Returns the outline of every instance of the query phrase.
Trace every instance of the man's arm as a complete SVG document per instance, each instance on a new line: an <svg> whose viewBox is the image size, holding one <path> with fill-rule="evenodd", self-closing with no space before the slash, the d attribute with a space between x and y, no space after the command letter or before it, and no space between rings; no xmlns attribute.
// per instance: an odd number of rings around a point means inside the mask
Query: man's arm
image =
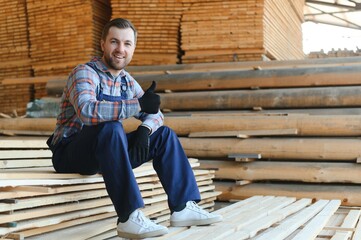
<svg viewBox="0 0 361 240"><path fill-rule="evenodd" d="M85 125L95 125L107 121L114 121L129 118L139 113L140 109L140 105L138 99L134 98L135 99L123 100L118 102L98 101L96 98L96 89L99 84L99 76L91 67L84 65L79 65L71 74L68 81L69 96L68 97L75 110L77 115Z"/></svg>
<svg viewBox="0 0 361 240"><path fill-rule="evenodd" d="M143 123L141 125L146 127L150 130L150 134L156 131L159 127L163 126L164 122L164 116L160 110L158 110L158 112L154 114L149 114L144 112L140 112L137 114L133 116L138 119ZM134 96L139 99L140 98L144 95L144 92L139 84L132 78L130 79L134 81L134 85L135 95Z"/></svg>

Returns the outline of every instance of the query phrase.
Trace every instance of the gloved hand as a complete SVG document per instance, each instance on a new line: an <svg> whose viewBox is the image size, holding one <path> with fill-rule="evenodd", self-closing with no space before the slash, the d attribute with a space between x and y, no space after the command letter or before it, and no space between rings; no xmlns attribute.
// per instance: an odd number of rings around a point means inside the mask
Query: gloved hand
<svg viewBox="0 0 361 240"><path fill-rule="evenodd" d="M156 88L156 83L157 82L153 81L151 86L146 90L143 96L138 99L139 103L140 103L141 111L146 113L153 114L157 113L159 111L160 103L160 96L154 92Z"/></svg>
<svg viewBox="0 0 361 240"><path fill-rule="evenodd" d="M146 127L142 126L139 126L136 131L135 135L131 142L129 146L129 156L131 160L135 161L139 165L144 162L148 159L149 151L149 146L150 142L149 137L150 130Z"/></svg>

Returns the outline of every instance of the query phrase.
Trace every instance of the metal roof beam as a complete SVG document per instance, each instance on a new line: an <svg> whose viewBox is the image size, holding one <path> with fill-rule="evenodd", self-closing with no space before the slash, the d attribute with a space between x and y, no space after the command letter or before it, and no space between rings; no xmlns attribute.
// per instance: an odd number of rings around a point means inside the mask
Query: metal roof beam
<svg viewBox="0 0 361 240"><path fill-rule="evenodd" d="M349 1L355 4L355 6L343 5L345 4L331 3L326 2L311 0L306 0L306 3L312 3L312 4L328 6L333 7L339 7L348 9L353 10L357 9L357 5L359 5L358 3L351 1Z"/></svg>

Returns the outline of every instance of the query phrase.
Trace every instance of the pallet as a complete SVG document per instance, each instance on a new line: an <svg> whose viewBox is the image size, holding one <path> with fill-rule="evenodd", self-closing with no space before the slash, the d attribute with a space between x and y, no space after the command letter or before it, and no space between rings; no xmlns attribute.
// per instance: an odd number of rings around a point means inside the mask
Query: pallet
<svg viewBox="0 0 361 240"><path fill-rule="evenodd" d="M153 239L181 240L186 239L198 240L247 239L269 240L284 239L297 239L299 240L312 239L324 240L329 239L360 239L361 225L360 218L361 210L359 207L353 208L340 207L340 200L319 200L315 202L308 198L299 199L288 197L260 196L255 196L220 209L214 212L223 215L224 221L210 226L201 226L186 228L180 228L170 227L170 233L160 238Z"/></svg>

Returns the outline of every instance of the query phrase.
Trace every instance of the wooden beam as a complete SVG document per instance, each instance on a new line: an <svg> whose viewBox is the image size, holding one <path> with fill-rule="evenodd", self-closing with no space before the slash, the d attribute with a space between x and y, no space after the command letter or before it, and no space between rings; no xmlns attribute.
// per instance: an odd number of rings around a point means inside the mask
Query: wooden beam
<svg viewBox="0 0 361 240"><path fill-rule="evenodd" d="M222 195L218 196L218 200L223 201L227 201L231 199L244 199L256 195L263 195L286 196L299 198L326 199L330 200L335 199L341 200L343 206L361 206L361 187L358 185L330 185L291 183L293 184L285 183L254 183L242 186L238 186L233 183L219 182L215 182L217 192L218 191L222 191Z"/></svg>
<svg viewBox="0 0 361 240"><path fill-rule="evenodd" d="M242 180L255 181L291 181L302 182L335 183L361 183L360 175L361 173L361 166L356 163L324 162L318 162L270 161L257 161L244 163L229 161L201 160L200 168L205 169L217 169L215 172L215 178L220 179Z"/></svg>
<svg viewBox="0 0 361 240"><path fill-rule="evenodd" d="M182 110L227 110L252 109L255 107L260 107L264 109L300 108L316 108L339 107L361 107L361 98L358 93L361 91L361 86L353 86L351 87L331 87L297 88L279 89L245 90L223 91L184 92L161 94L161 109Z"/></svg>
<svg viewBox="0 0 361 240"><path fill-rule="evenodd" d="M239 131L222 131L202 132L193 132L188 135L188 137L194 137L192 138L201 137L234 137L243 138L242 136L252 137L257 136L278 136L287 135L285 136L293 135L297 135L297 129L271 129L267 130L259 130Z"/></svg>
<svg viewBox="0 0 361 240"><path fill-rule="evenodd" d="M183 136L188 135L193 132L212 132L216 130L219 132L226 131L253 131L270 130L271 125L273 130L292 129L297 129L299 136L361 136L361 114L345 115L287 115L283 114L269 115L246 115L241 117L227 113L225 115L217 116L212 115L194 116L166 116L165 120L165 124L173 129L178 135ZM55 127L56 119L52 118L46 119L0 119L0 129L28 129L48 131L52 131ZM45 143L48 138L33 138L33 141L25 141L15 137L8 138L0 137L0 148L13 148L17 146L16 139L19 143L24 142L24 148L26 143L30 142L32 147L37 148L48 147ZM134 130L139 126L140 122L134 119L128 119L123 122L124 127L127 132ZM41 139L41 141L35 141L36 139ZM32 139L30 138L20 138L23 139ZM37 124L33 124L36 120Z"/></svg>
<svg viewBox="0 0 361 240"><path fill-rule="evenodd" d="M259 138L240 139L222 138L184 138L179 138L187 156L198 158L227 158L229 154L235 154L256 153L261 154L262 159L305 159L326 161L328 160L355 161L361 154L361 143L359 139L345 138Z"/></svg>

